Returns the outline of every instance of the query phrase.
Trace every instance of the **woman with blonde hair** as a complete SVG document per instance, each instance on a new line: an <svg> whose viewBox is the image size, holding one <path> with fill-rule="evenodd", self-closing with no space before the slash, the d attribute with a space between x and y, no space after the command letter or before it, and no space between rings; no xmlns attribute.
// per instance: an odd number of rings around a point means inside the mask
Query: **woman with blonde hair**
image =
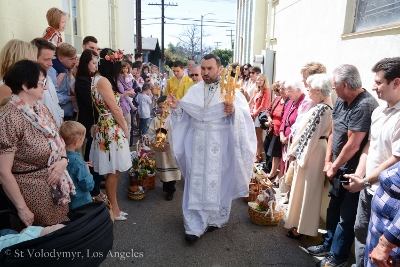
<svg viewBox="0 0 400 267"><path fill-rule="evenodd" d="M257 148L256 157L254 161L258 163L262 162L263 156L262 158L263 144L263 130L261 127L260 122L258 116L261 111L266 110L270 106L271 100L271 95L269 87L269 83L268 79L265 74L260 74L256 79L256 84L257 88L253 97L250 102L251 103L250 110L252 118L253 118L256 132L257 142Z"/></svg>
<svg viewBox="0 0 400 267"><path fill-rule="evenodd" d="M9 69L11 65L20 60L27 59L34 61L38 60L37 59L37 50L36 46L18 39L13 39L8 42L4 46L0 53L0 101L6 98L10 98L12 93L10 88L3 83L3 78Z"/></svg>

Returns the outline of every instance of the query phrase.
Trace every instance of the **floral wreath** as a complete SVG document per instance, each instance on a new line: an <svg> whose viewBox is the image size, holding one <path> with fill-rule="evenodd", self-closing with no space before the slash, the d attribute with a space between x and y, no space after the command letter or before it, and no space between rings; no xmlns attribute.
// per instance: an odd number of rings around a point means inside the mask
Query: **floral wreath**
<svg viewBox="0 0 400 267"><path fill-rule="evenodd" d="M109 61L113 63L114 63L118 61L123 61L125 57L123 51L119 49L118 49L114 52L111 51L113 50L108 50L106 57L105 55L105 60Z"/></svg>

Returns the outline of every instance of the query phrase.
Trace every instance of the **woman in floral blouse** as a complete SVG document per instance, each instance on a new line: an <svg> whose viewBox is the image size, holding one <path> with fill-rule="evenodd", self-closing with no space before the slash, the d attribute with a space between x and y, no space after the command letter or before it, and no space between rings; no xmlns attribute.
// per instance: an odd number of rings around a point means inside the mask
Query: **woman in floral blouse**
<svg viewBox="0 0 400 267"><path fill-rule="evenodd" d="M91 93L94 104L99 113L99 118L95 132L90 154L90 159L95 171L102 175L107 174L105 186L107 195L111 203L115 220L126 220L127 213L120 211L118 204L116 195L119 173L128 170L131 166L129 147L129 131L119 104L120 98L117 84L118 76L121 71L121 66L120 57L115 57L112 50L105 48L100 53L100 58L99 71L101 75L93 78Z"/></svg>

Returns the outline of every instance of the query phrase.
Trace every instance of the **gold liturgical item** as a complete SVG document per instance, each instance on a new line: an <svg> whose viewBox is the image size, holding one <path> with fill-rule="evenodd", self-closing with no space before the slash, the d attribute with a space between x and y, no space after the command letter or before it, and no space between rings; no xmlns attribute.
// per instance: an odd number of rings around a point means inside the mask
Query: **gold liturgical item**
<svg viewBox="0 0 400 267"><path fill-rule="evenodd" d="M228 69L228 74L226 80L225 79L226 69L222 69L221 79L220 86L221 89L220 98L222 102L234 102L235 98L236 84L237 84L238 76L240 71L240 67L238 65L236 68L235 78L231 76L232 69L231 65Z"/></svg>
<svg viewBox="0 0 400 267"><path fill-rule="evenodd" d="M165 120L168 116L170 113L169 108L170 104L168 101L164 101L163 106L164 114L156 117L159 119L159 123L156 122L156 136L155 145L154 143L155 148L162 148L164 147L164 143L167 138L167 135L168 131L165 127Z"/></svg>

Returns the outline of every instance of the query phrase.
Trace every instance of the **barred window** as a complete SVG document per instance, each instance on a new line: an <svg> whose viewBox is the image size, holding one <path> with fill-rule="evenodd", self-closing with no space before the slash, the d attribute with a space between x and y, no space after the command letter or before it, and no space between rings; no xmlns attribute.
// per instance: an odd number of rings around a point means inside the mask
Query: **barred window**
<svg viewBox="0 0 400 267"><path fill-rule="evenodd" d="M363 31L364 30L396 24L400 24L400 0L357 0L357 4L355 20L353 30L353 32Z"/></svg>

